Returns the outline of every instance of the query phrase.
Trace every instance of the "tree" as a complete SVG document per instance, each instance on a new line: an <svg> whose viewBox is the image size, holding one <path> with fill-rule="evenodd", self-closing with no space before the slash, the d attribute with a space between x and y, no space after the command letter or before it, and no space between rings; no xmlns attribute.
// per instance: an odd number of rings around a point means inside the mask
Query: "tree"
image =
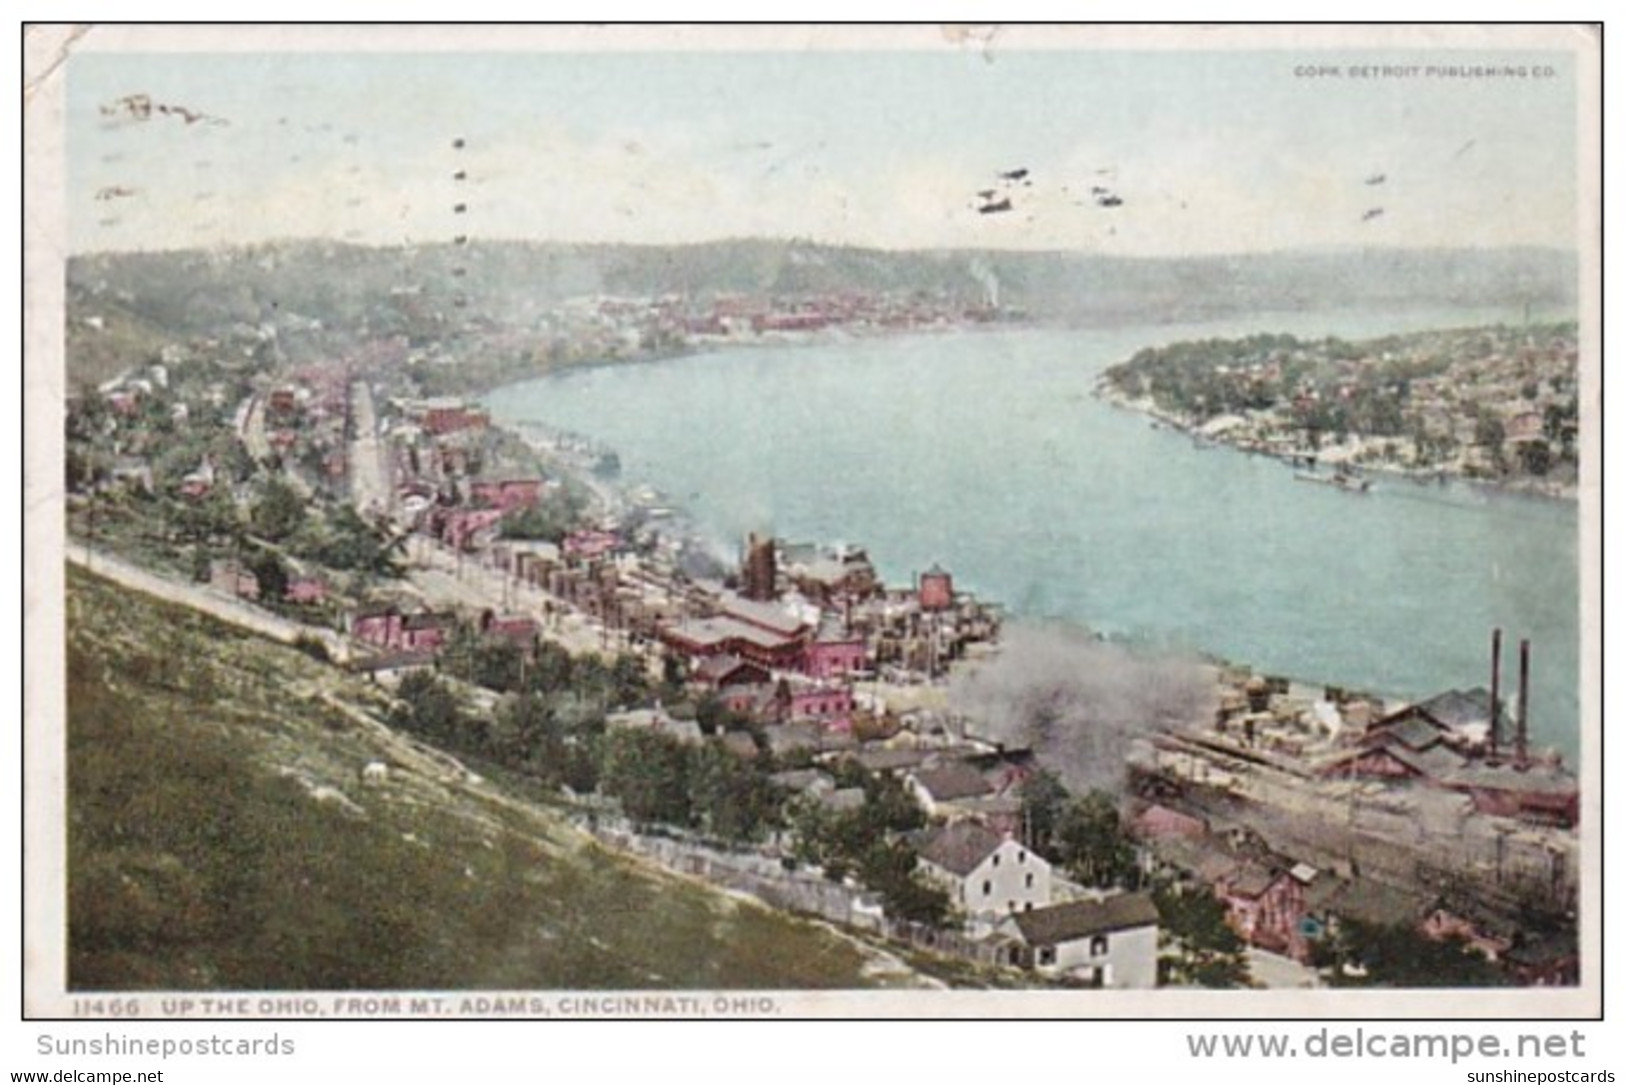
<svg viewBox="0 0 1625 1085"><path fill-rule="evenodd" d="M326 535L312 551L314 558L330 568L360 570L383 576L395 576L399 571L391 548L386 545L379 531L368 524L349 506L342 506L332 515L328 523Z"/></svg>
<svg viewBox="0 0 1625 1085"><path fill-rule="evenodd" d="M1414 987L1478 987L1507 985L1508 979L1481 953L1459 937L1440 940L1430 939L1410 924L1365 923L1346 919L1339 924L1337 934L1317 955L1329 983L1335 986Z"/></svg>
<svg viewBox="0 0 1625 1085"><path fill-rule="evenodd" d="M203 543L234 535L240 526L236 506L225 487L217 485L197 501L181 501L176 508L175 523L182 540L197 543Z"/></svg>
<svg viewBox="0 0 1625 1085"><path fill-rule="evenodd" d="M489 689L504 692L512 692L521 689L521 679L525 661L524 650L518 645L506 639L477 641L472 650L472 672L476 683Z"/></svg>
<svg viewBox="0 0 1625 1085"><path fill-rule="evenodd" d="M567 754L564 730L561 722L546 700L522 691L518 696L506 701L498 711L490 737L490 751L505 764L520 768L551 783L557 783L563 778Z"/></svg>
<svg viewBox="0 0 1625 1085"><path fill-rule="evenodd" d="M620 799L626 815L637 821L686 826L692 823L693 813L689 790L690 776L687 752L684 746L671 736L648 730L621 730L604 735L600 765L602 790Z"/></svg>
<svg viewBox="0 0 1625 1085"><path fill-rule="evenodd" d="M635 655L619 654L609 668L610 701L617 705L630 705L642 702L651 694L648 672L643 662Z"/></svg>
<svg viewBox="0 0 1625 1085"><path fill-rule="evenodd" d="M674 698L679 694L687 678L687 668L681 656L674 652L668 652L663 655L661 662L662 685L666 694Z"/></svg>
<svg viewBox="0 0 1625 1085"><path fill-rule="evenodd" d="M1474 442L1485 450L1498 469L1505 469L1505 426L1501 419L1489 411L1481 410L1474 424Z"/></svg>
<svg viewBox="0 0 1625 1085"><path fill-rule="evenodd" d="M1525 472L1538 477L1547 475L1550 470L1552 462L1552 455L1550 446L1545 440L1537 439L1519 445L1519 461Z"/></svg>
<svg viewBox="0 0 1625 1085"><path fill-rule="evenodd" d="M766 777L741 759L719 746L706 744L690 750L689 765L690 797L694 817L707 832L727 840L741 842L759 840L771 828L782 823L781 810L782 796Z"/></svg>
<svg viewBox="0 0 1625 1085"><path fill-rule="evenodd" d="M586 505L585 497L573 488L549 496L539 503L508 514L501 522L500 533L505 538L548 541L557 544L561 543L566 535L578 525Z"/></svg>
<svg viewBox="0 0 1625 1085"><path fill-rule="evenodd" d="M750 729L752 722L750 718L729 708L716 694L708 692L699 699L695 706L695 719L702 732L709 736Z"/></svg>
<svg viewBox="0 0 1625 1085"><path fill-rule="evenodd" d="M1060 861L1055 849L1055 832L1064 807L1071 799L1071 795L1056 773L1047 769L1039 769L1022 782L1019 789L1024 829L1028 846L1051 862Z"/></svg>
<svg viewBox="0 0 1625 1085"><path fill-rule="evenodd" d="M838 871L831 870L828 863L833 854L828 845L830 824L836 816L811 799L803 798L789 803L788 817L792 840L791 853L800 864L822 867L831 880L840 880L845 874L844 867Z"/></svg>
<svg viewBox="0 0 1625 1085"><path fill-rule="evenodd" d="M881 895L883 905L890 916L933 926L940 925L947 917L950 907L949 895L940 887L926 881L917 871L917 855L913 848L901 840L875 840L862 852L858 862L858 872L862 882Z"/></svg>
<svg viewBox="0 0 1625 1085"><path fill-rule="evenodd" d="M903 833L922 828L926 825L926 815L914 796L900 780L887 774L873 773L864 781L865 803L856 811L862 836L872 840L886 833Z"/></svg>
<svg viewBox="0 0 1625 1085"><path fill-rule="evenodd" d="M260 600L266 602L279 602L286 596L289 577L285 566L275 553L265 551L257 554L249 563L250 570L255 576L258 586Z"/></svg>
<svg viewBox="0 0 1625 1085"><path fill-rule="evenodd" d="M1115 799L1104 791L1094 789L1065 804L1061 809L1054 835L1057 853L1062 863L1087 885L1103 888L1113 886L1132 887L1137 884L1139 872L1133 845L1124 832Z"/></svg>
<svg viewBox="0 0 1625 1085"><path fill-rule="evenodd" d="M284 540L295 533L303 523L306 512L306 503L293 487L279 479L274 477L267 480L250 516L252 527L257 534L273 542Z"/></svg>
<svg viewBox="0 0 1625 1085"><path fill-rule="evenodd" d="M1158 960L1160 977L1163 983L1208 988L1238 988L1252 986L1243 940L1226 921L1226 910L1210 889L1203 887L1163 887L1152 892L1169 951Z"/></svg>
<svg viewBox="0 0 1625 1085"><path fill-rule="evenodd" d="M573 671L573 660L568 651L556 642L543 640L538 646L528 672L527 687L531 692L542 693L565 690L571 686Z"/></svg>
<svg viewBox="0 0 1625 1085"><path fill-rule="evenodd" d="M397 693L400 702L390 713L390 724L440 744L454 744L462 738L464 721L455 695L439 678L425 671L414 671L403 678Z"/></svg>

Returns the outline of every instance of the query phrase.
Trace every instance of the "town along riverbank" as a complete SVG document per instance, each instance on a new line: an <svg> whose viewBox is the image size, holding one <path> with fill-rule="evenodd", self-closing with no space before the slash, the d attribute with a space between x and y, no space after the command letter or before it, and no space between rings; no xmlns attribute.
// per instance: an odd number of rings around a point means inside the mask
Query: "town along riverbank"
<svg viewBox="0 0 1625 1085"><path fill-rule="evenodd" d="M1246 661L1263 671L1416 698L1482 683L1484 637L1497 624L1534 642L1532 725L1537 743L1578 752L1578 527L1574 505L1394 480L1359 501L1326 486L1304 486L1274 460L1197 450L1189 437L1112 408L1091 394L1102 371L1150 343L1244 334L1259 322L903 337L785 351L740 349L648 366L574 373L497 389L484 398L497 422L532 420L585 435L617 452L625 484L656 486L728 555L751 530L791 539L862 542L887 582L905 582L937 560L954 571L957 583L1006 604L1013 617L1074 621L1110 635ZM1367 338L1380 330L1482 322L1484 314L1338 312L1267 319L1293 333Z"/></svg>
<svg viewBox="0 0 1625 1085"><path fill-rule="evenodd" d="M1394 335L1358 341L1260 334L1240 338L1192 340L1143 349L1101 374L1097 394L1190 434L1194 441L1274 456L1309 472L1301 477L1314 481L1321 469L1344 481L1372 471L1434 481L1460 479L1522 493L1574 500L1578 494L1580 441L1577 325L1572 322L1514 325L1501 324Z"/></svg>

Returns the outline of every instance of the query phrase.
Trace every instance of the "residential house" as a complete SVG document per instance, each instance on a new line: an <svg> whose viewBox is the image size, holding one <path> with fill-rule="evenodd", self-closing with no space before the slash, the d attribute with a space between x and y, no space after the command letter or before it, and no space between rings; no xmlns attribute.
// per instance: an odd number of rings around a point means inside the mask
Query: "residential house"
<svg viewBox="0 0 1625 1085"><path fill-rule="evenodd" d="M522 615L500 615L489 609L482 613L479 625L481 634L488 639L504 641L515 645L528 655L534 655L540 628L535 618Z"/></svg>
<svg viewBox="0 0 1625 1085"><path fill-rule="evenodd" d="M1319 880L1315 868L1277 856L1257 839L1239 834L1201 836L1184 832L1169 832L1158 835L1141 837L1154 861L1153 869L1173 870L1197 884L1209 888L1226 910L1226 920L1248 943L1302 960L1307 958L1309 935L1303 921L1311 912L1308 888Z"/></svg>
<svg viewBox="0 0 1625 1085"><path fill-rule="evenodd" d="M403 614L398 608L391 606L380 610L358 613L352 617L350 625L351 637L386 651L414 653L419 652L437 652L444 646L456 624L455 616L424 611L412 614Z"/></svg>
<svg viewBox="0 0 1625 1085"><path fill-rule="evenodd" d="M1156 987L1157 969L1158 912L1148 893L1123 893L1099 899L1080 899L1019 912L1001 922L999 932L1013 937L1021 947L1019 962L1043 974L1068 977L1101 988L1146 989Z"/></svg>
<svg viewBox="0 0 1625 1085"><path fill-rule="evenodd" d="M1051 895L1051 865L1010 836L998 833L975 821L963 820L927 832L918 847L921 874L947 891L951 903L975 920L1029 910L1049 903Z"/></svg>
<svg viewBox="0 0 1625 1085"><path fill-rule="evenodd" d="M939 758L938 751L923 749L868 744L851 755L852 759L865 769L871 772L895 775L920 767Z"/></svg>
<svg viewBox="0 0 1625 1085"><path fill-rule="evenodd" d="M766 712L764 706L772 702L774 695L770 671L735 655L723 654L702 657L693 666L690 673L691 684L718 698L727 709L738 714L755 717Z"/></svg>
<svg viewBox="0 0 1625 1085"><path fill-rule="evenodd" d="M257 575L241 563L232 560L214 559L210 565L210 584L217 590L229 593L243 599L258 600L260 596L260 587Z"/></svg>
<svg viewBox="0 0 1625 1085"><path fill-rule="evenodd" d="M993 750L961 749L961 760L982 773L997 795L1017 795L1022 784L1032 776L1039 766L1031 748L1022 747L1009 747L996 743Z"/></svg>
<svg viewBox="0 0 1625 1085"><path fill-rule="evenodd" d="M293 574L288 577L283 597L289 602L302 605L318 605L326 601L327 593L326 584L321 577L307 574Z"/></svg>
<svg viewBox="0 0 1625 1085"><path fill-rule="evenodd" d="M815 796L828 793L836 790L835 779L828 773L818 768L808 768L776 772L770 775L769 780L772 784L794 794Z"/></svg>
<svg viewBox="0 0 1625 1085"><path fill-rule="evenodd" d="M981 772L963 762L950 762L930 768L918 768L905 773L905 783L925 811L932 816L948 816L952 811L952 804L961 800L993 795L994 789Z"/></svg>
<svg viewBox="0 0 1625 1085"><path fill-rule="evenodd" d="M808 750L818 753L831 753L851 748L853 740L845 733L828 729L818 722L802 720L768 725L762 729L762 736L770 751L776 756L784 756L799 750Z"/></svg>
<svg viewBox="0 0 1625 1085"><path fill-rule="evenodd" d="M1208 829L1205 821L1158 804L1152 804L1133 818L1129 827L1130 834L1140 840L1150 840L1168 837L1199 838L1206 835Z"/></svg>
<svg viewBox="0 0 1625 1085"><path fill-rule="evenodd" d="M1300 923L1306 914L1305 883L1293 868L1283 869L1245 860L1219 879L1214 888L1215 895L1227 907L1227 921L1246 942L1261 948L1302 960L1308 958L1308 946Z"/></svg>
<svg viewBox="0 0 1625 1085"><path fill-rule="evenodd" d="M696 721L677 719L658 706L629 710L607 714L605 721L606 730L610 732L635 730L667 735L681 743L697 745L703 741L703 735Z"/></svg>
<svg viewBox="0 0 1625 1085"><path fill-rule="evenodd" d="M432 670L436 664L436 657L432 652L395 652L369 657L357 658L349 664L353 671L367 676L376 682L389 686L397 685L406 675L415 671Z"/></svg>

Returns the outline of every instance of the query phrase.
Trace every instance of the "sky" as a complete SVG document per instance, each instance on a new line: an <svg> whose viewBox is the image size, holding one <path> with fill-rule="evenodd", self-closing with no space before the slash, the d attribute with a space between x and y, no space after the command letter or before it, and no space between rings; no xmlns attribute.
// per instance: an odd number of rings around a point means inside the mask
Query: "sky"
<svg viewBox="0 0 1625 1085"><path fill-rule="evenodd" d="M65 231L71 251L181 248L316 236L373 244L443 242L455 237L592 242L679 243L759 235L896 249L955 247L1073 250L1151 256L1333 246L1575 246L1579 205L1576 58L1558 48L1362 49L1286 48L1284 40L1197 51L1149 39L1061 48L1041 37L988 41L974 34L872 38L865 49L797 48L737 30L723 49L583 48L518 31L496 51L474 42L450 52L344 51L342 40L288 50L239 28L224 50L150 51L141 40L85 38L65 65ZM1427 71L1447 65L1522 69L1522 74L1457 77ZM144 94L155 109L144 117L119 102Z"/></svg>

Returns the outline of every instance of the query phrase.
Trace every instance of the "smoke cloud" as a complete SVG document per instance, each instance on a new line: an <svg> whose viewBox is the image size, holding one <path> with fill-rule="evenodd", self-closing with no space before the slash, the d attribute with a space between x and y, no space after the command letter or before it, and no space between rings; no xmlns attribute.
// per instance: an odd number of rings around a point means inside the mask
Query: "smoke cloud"
<svg viewBox="0 0 1625 1085"><path fill-rule="evenodd" d="M1093 788L1121 791L1130 745L1149 734L1211 718L1217 690L1211 668L1196 659L1149 652L1101 640L1085 629L1054 625L1010 625L1001 632L1003 649L998 656L955 677L949 688L950 708L970 718L973 734L1008 744L1027 746L1075 792Z"/></svg>

